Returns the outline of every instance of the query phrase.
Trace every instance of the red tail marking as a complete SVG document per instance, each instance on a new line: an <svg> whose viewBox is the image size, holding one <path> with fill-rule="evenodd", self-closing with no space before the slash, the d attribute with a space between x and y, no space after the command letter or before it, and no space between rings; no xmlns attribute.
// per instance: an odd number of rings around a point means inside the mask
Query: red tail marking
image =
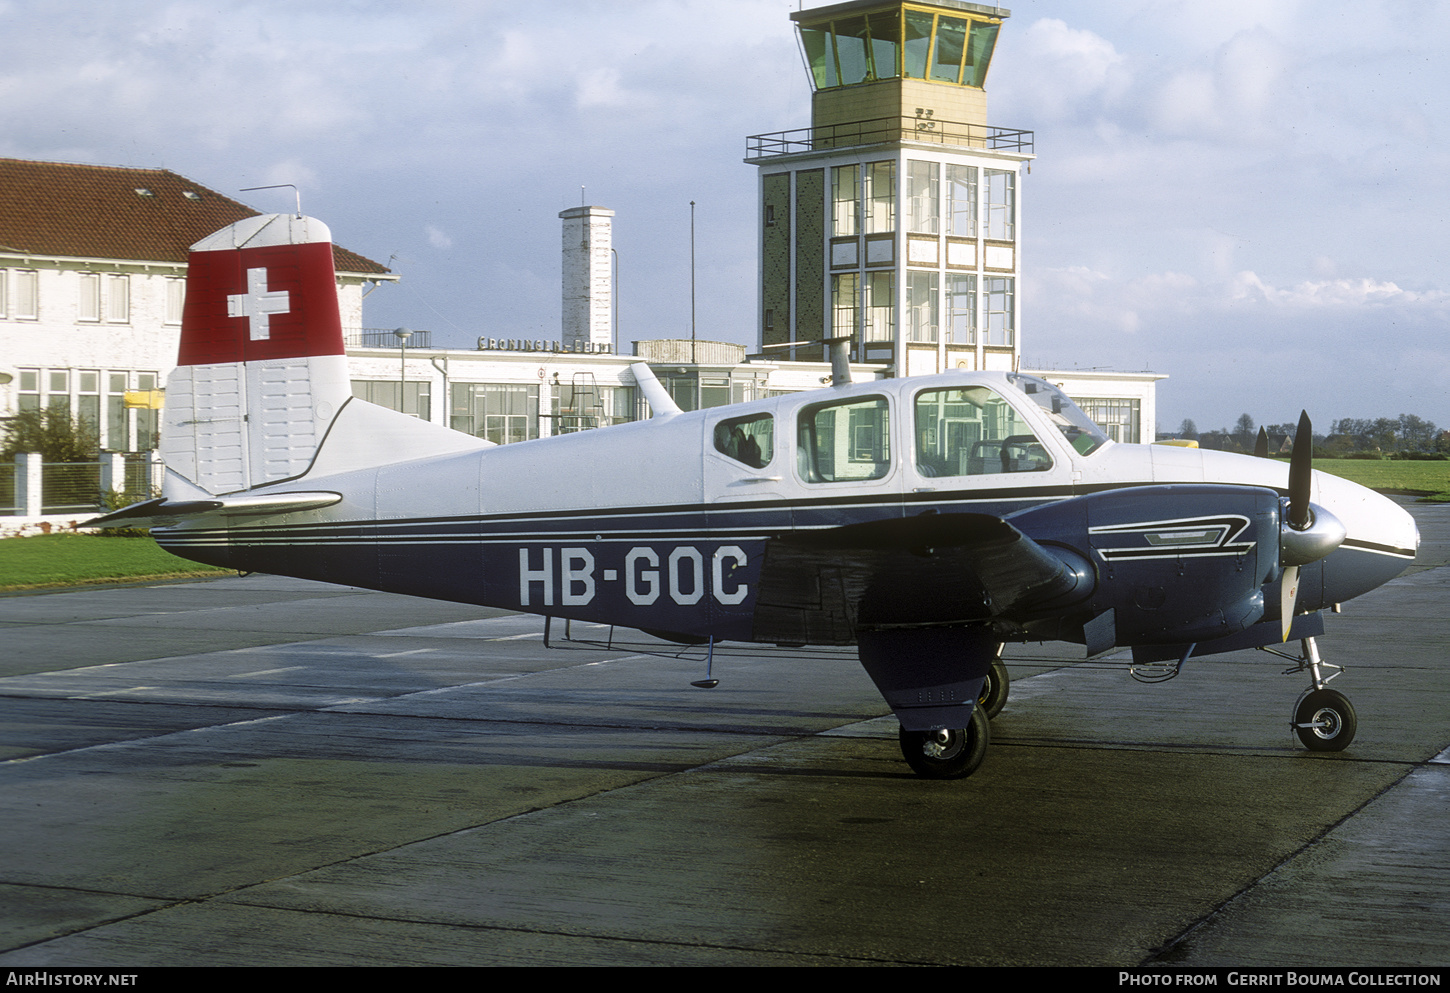
<svg viewBox="0 0 1450 993"><path fill-rule="evenodd" d="M190 253L178 365L196 365L344 354L331 243L312 243Z"/></svg>

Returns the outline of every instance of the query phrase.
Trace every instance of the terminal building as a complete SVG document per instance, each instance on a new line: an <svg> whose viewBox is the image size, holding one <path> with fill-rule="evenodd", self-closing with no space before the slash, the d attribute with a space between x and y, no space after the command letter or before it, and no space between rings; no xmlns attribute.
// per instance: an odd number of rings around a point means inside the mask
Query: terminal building
<svg viewBox="0 0 1450 993"><path fill-rule="evenodd" d="M758 169L759 295L755 329L740 329L755 345L635 336L619 342L614 309L613 210L587 204L561 211L562 323L557 340L480 337L473 348L434 348L427 330L365 328L364 297L397 277L381 265L338 246L334 260L355 396L500 443L590 429L648 416L628 367L643 360L686 411L823 386L831 376L824 340L849 339L854 379L928 374L957 369L1018 370L1022 356L1023 178L1034 155L1033 132L987 124L985 82L1006 9L951 0L929 3L859 0L792 13L814 91L810 126L750 136L745 161ZM0 159L0 418L30 407L61 406L97 425L104 450L154 449L165 380L175 363L188 245L256 211L172 172ZM1118 441L1152 441L1156 374L1033 370L1058 384Z"/></svg>

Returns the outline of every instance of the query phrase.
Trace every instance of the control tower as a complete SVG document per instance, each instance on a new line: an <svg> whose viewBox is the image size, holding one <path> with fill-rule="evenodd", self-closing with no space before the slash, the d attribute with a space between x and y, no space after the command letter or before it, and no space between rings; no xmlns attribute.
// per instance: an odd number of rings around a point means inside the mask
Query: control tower
<svg viewBox="0 0 1450 993"><path fill-rule="evenodd" d="M890 363L893 375L929 374L952 369L1013 369L1020 360L1020 195L1022 166L1033 158L1033 133L988 125L985 83L999 31L1010 12L995 6L951 0L928 2L856 0L792 13L813 86L811 127L749 137L746 162L759 167L760 250L759 343L772 357L822 361L825 351L821 339L850 336L853 360Z"/></svg>

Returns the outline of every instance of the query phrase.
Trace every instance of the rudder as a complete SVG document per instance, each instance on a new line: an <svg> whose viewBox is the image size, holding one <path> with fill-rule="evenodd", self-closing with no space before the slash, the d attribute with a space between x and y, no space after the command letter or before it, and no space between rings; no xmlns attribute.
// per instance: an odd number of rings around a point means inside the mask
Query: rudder
<svg viewBox="0 0 1450 993"><path fill-rule="evenodd" d="M161 453L169 469L212 494L230 493L297 476L308 468L332 419L350 395L329 228L315 218L273 214L247 218L191 246L178 366L169 381Z"/></svg>

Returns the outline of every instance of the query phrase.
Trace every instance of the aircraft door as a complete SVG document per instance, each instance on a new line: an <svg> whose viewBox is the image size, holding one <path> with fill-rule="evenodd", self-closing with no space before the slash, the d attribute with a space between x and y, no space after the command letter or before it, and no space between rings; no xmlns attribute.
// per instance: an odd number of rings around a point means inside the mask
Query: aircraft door
<svg viewBox="0 0 1450 993"><path fill-rule="evenodd" d="M705 426L703 469L709 549L701 549L709 559L710 625L722 638L748 639L753 624L754 596L767 539L790 529L790 481L787 467L788 447L782 450L779 427L773 410L706 419Z"/></svg>

